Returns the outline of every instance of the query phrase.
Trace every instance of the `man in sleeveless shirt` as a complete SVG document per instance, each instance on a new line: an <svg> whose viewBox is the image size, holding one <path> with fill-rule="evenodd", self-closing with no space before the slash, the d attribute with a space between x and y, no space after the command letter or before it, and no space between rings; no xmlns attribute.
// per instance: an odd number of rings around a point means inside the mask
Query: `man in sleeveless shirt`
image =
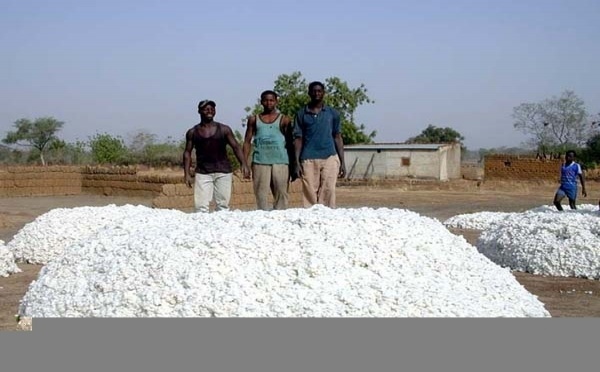
<svg viewBox="0 0 600 372"><path fill-rule="evenodd" d="M269 195L273 197L273 209L286 209L288 205L289 168L290 156L293 152L292 132L291 120L286 116L278 112L276 108L278 100L278 95L274 91L268 90L262 93L260 97L263 110L261 114L253 115L248 118L243 149L244 158L248 159L252 148L252 177L257 208L261 210L270 210Z"/></svg>
<svg viewBox="0 0 600 372"><path fill-rule="evenodd" d="M338 177L343 177L346 173L343 143L341 135L341 125L339 112L324 103L325 89L321 82L316 81L309 84L308 93L311 99L309 104L299 110L296 115L293 130L296 164L295 170L296 176L302 179L303 191L303 206L309 207L315 204L322 204L331 208L335 208L336 204L335 188Z"/></svg>
<svg viewBox="0 0 600 372"><path fill-rule="evenodd" d="M183 154L185 183L189 187L194 186L194 203L196 212L208 212L210 203L214 195L215 205L215 211L228 210L232 188L232 166L227 155L227 144L232 148L242 167L244 177L250 177L250 172L240 146L234 137L231 127L213 120L216 114L216 103L211 100L203 100L198 105L198 111L202 121L187 131L185 149ZM196 153L196 163L195 174L191 175L191 153L194 148Z"/></svg>

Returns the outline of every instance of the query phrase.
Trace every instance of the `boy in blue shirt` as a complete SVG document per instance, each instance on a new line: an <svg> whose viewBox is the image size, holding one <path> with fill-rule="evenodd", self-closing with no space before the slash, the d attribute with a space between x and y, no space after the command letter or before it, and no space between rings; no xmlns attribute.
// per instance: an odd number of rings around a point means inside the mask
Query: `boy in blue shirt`
<svg viewBox="0 0 600 372"><path fill-rule="evenodd" d="M576 210L576 200L578 191L577 184L577 177L580 181L582 186L582 194L585 198L587 195L583 174L580 165L575 161L576 153L572 150L566 151L565 162L561 167L561 178L560 180L561 184L556 193L554 199L554 204L559 211L563 210L561 203L562 199L566 196L569 201L569 205L572 210Z"/></svg>

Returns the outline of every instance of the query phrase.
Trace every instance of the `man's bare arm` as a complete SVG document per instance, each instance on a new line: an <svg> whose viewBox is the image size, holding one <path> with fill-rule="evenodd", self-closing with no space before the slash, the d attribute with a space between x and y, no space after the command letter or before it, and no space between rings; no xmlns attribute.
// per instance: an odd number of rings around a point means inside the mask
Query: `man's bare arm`
<svg viewBox="0 0 600 372"><path fill-rule="evenodd" d="M190 173L193 144L193 134L194 128L187 130L186 137L186 141L185 148L183 153L184 173L184 178L185 182L188 187L192 187L192 176Z"/></svg>
<svg viewBox="0 0 600 372"><path fill-rule="evenodd" d="M236 140L230 127L226 125L223 125L224 129L225 136L229 145L230 145L233 150L236 157L241 164L242 170L244 177L250 177L250 171L246 160L243 155L242 148Z"/></svg>
<svg viewBox="0 0 600 372"><path fill-rule="evenodd" d="M252 146L252 140L256 133L256 116L253 115L248 117L246 130L244 139L243 148L243 155L246 160L250 165L249 157L250 159L250 154Z"/></svg>
<svg viewBox="0 0 600 372"><path fill-rule="evenodd" d="M583 174L579 174L579 178L582 186L582 195L585 197L587 197L587 192L585 184L585 182Z"/></svg>
<svg viewBox="0 0 600 372"><path fill-rule="evenodd" d="M343 140L341 134L342 133L337 133L334 138L335 147L340 161L340 165L338 177L345 177L346 173L345 161L344 154L344 149Z"/></svg>

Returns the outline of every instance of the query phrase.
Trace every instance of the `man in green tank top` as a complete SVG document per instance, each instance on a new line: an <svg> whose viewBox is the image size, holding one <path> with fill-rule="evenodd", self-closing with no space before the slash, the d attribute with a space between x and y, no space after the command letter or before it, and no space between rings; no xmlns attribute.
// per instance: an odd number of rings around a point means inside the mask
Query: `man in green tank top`
<svg viewBox="0 0 600 372"><path fill-rule="evenodd" d="M278 96L274 91L268 90L261 94L262 113L250 116L247 121L247 125L243 147L244 159L248 160L252 149L252 177L257 208L261 210L270 210L269 195L273 196L273 209L285 209L288 205L289 168L290 156L293 152L292 126L290 118L276 111Z"/></svg>

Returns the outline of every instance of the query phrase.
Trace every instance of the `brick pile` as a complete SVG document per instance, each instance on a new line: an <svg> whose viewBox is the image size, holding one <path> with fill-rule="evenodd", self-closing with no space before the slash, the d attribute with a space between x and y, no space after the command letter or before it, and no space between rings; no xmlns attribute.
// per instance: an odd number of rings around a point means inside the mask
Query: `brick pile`
<svg viewBox="0 0 600 372"><path fill-rule="evenodd" d="M183 182L183 173L155 174L138 174L138 166L29 166L25 167L13 166L5 166L0 168L0 197L69 195L90 194L112 196L149 197L153 198L152 205L157 208L188 209L193 209L193 189L186 186ZM234 174L232 191L231 208L236 209L248 210L255 209L256 205L253 189L252 182L241 178L239 174ZM301 182L297 181L290 185L290 207L301 207L302 203Z"/></svg>
<svg viewBox="0 0 600 372"><path fill-rule="evenodd" d="M86 193L110 196L147 196L151 197L160 195L163 182L171 182L170 176L150 175L141 176L137 175L137 166L112 167L94 166L87 166L82 169L82 183L83 191Z"/></svg>
<svg viewBox="0 0 600 372"><path fill-rule="evenodd" d="M42 196L67 195L81 194L82 182L81 168L77 166L6 166L0 169L0 197Z"/></svg>

